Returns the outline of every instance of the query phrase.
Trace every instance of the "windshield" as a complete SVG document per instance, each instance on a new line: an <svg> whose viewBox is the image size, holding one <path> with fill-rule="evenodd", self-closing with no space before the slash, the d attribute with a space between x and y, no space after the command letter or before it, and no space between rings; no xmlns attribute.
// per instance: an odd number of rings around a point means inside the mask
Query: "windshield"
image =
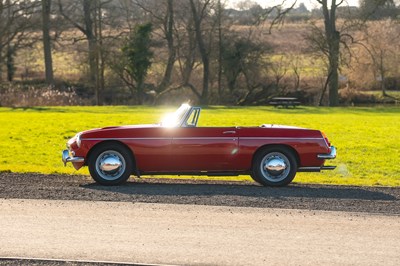
<svg viewBox="0 0 400 266"><path fill-rule="evenodd" d="M179 125L186 114L191 107L187 104L182 104L174 113L170 113L165 116L162 120L160 124L162 125L160 126L170 127L174 127L179 126Z"/></svg>

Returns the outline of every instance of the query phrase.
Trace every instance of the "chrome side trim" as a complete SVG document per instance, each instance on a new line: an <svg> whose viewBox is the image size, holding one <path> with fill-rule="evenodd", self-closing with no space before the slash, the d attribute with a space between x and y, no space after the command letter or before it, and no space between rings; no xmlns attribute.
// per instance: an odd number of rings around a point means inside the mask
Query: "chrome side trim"
<svg viewBox="0 0 400 266"><path fill-rule="evenodd" d="M319 172L323 170L333 170L337 167L335 166L322 166L320 167L300 167L296 170L299 172Z"/></svg>
<svg viewBox="0 0 400 266"><path fill-rule="evenodd" d="M331 150L329 154L318 154L317 157L319 159L335 159L337 154L336 148L334 146L330 146Z"/></svg>
<svg viewBox="0 0 400 266"><path fill-rule="evenodd" d="M333 170L337 167L335 166L323 166L322 165L321 170Z"/></svg>
<svg viewBox="0 0 400 266"><path fill-rule="evenodd" d="M233 137L188 137L176 138L172 138L172 140L191 140L196 139L203 140L207 139L214 140L212 139L221 140L228 140L232 139L233 140L237 140L237 138L236 138L232 136Z"/></svg>
<svg viewBox="0 0 400 266"><path fill-rule="evenodd" d="M84 158L82 157L70 157L69 155L69 151L67 150L63 150L62 155L62 160L64 164L65 167L68 162L75 163L77 163L84 162Z"/></svg>
<svg viewBox="0 0 400 266"><path fill-rule="evenodd" d="M296 170L299 172L319 172L321 171L321 167L300 167Z"/></svg>
<svg viewBox="0 0 400 266"><path fill-rule="evenodd" d="M230 139L233 137L182 137L178 138L170 137L163 137L165 138L159 137L154 138L150 137L149 138L145 137L147 138L83 138L80 140L88 140L92 141L99 140L169 140L173 139L175 140L184 139L182 140L189 139ZM322 138L304 138L286 137L288 138L282 137L239 137L239 139L249 140L254 139L256 140L260 139L277 140L322 140Z"/></svg>
<svg viewBox="0 0 400 266"><path fill-rule="evenodd" d="M83 141L84 140L94 141L99 140L169 140L173 139L171 137L167 138L152 138L148 137L150 138L84 138L80 139Z"/></svg>
<svg viewBox="0 0 400 266"><path fill-rule="evenodd" d="M270 140L268 139L276 140L274 139L285 140L316 140L321 140L324 138L309 138L293 137L240 137L240 139L267 139Z"/></svg>
<svg viewBox="0 0 400 266"><path fill-rule="evenodd" d="M86 138L81 140L85 140L93 141L100 140L138 140L183 140L202 139L214 139L221 140L232 139L237 140L237 138L233 137L187 137L175 138L171 137L169 138Z"/></svg>

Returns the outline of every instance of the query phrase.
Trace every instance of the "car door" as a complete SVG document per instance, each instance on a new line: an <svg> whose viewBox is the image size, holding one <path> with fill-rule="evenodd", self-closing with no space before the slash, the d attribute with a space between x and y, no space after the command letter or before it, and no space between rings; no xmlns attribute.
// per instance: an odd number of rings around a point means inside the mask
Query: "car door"
<svg viewBox="0 0 400 266"><path fill-rule="evenodd" d="M208 171L228 171L235 170L235 166L237 158L238 148L238 129L234 127L181 127L175 129L172 135L171 156L170 161L172 161L171 166L172 170L180 172L181 171L189 172Z"/></svg>
<svg viewBox="0 0 400 266"><path fill-rule="evenodd" d="M130 131L130 135L124 141L132 150L134 153L137 167L144 172L159 172L168 171L170 168L170 159L172 135L170 128L155 126L153 127L134 128Z"/></svg>

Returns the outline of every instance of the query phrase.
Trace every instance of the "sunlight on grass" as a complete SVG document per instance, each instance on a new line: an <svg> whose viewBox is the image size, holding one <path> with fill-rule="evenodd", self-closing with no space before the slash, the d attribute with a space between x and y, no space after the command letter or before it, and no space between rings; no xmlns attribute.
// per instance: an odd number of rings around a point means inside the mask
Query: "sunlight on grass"
<svg viewBox="0 0 400 266"><path fill-rule="evenodd" d="M332 142L338 149L338 158L328 163L339 166L333 171L328 171L321 173L299 173L293 182L310 183L392 186L400 186L400 151L399 147L400 125L400 107L372 108L321 108L307 107L292 109L278 109L270 107L215 107L203 108L199 122L199 126L257 126L265 123L272 124L283 124L318 129L324 131ZM82 174L89 174L86 168L77 172L70 166L65 168L61 161L61 152L65 147L66 141L76 133L83 130L92 128L115 125L154 123L159 122L164 113L173 111L175 107L151 107L109 106L107 107L49 107L27 108L0 108L0 121L1 125L0 136L0 171L27 172ZM246 176L226 178L226 180L251 180Z"/></svg>

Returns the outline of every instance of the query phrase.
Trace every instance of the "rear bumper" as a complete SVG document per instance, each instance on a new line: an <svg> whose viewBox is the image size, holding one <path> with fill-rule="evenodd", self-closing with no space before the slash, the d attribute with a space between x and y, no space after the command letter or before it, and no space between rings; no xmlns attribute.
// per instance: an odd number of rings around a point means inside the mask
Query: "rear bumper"
<svg viewBox="0 0 400 266"><path fill-rule="evenodd" d="M63 150L62 155L62 160L64 164L65 167L68 162L75 163L82 163L84 162L84 158L82 157L78 157L70 156L70 152L67 150Z"/></svg>
<svg viewBox="0 0 400 266"><path fill-rule="evenodd" d="M318 154L317 157L319 159L335 159L337 154L336 148L333 146L330 147L331 150L329 154Z"/></svg>
<svg viewBox="0 0 400 266"><path fill-rule="evenodd" d="M333 170L337 167L335 166L320 166L318 167L300 167L298 168L298 172L319 172L323 170ZM317 157L319 159L327 160L331 159L335 159L337 154L336 148L333 146L331 146L330 149L330 153L326 154L318 154Z"/></svg>

